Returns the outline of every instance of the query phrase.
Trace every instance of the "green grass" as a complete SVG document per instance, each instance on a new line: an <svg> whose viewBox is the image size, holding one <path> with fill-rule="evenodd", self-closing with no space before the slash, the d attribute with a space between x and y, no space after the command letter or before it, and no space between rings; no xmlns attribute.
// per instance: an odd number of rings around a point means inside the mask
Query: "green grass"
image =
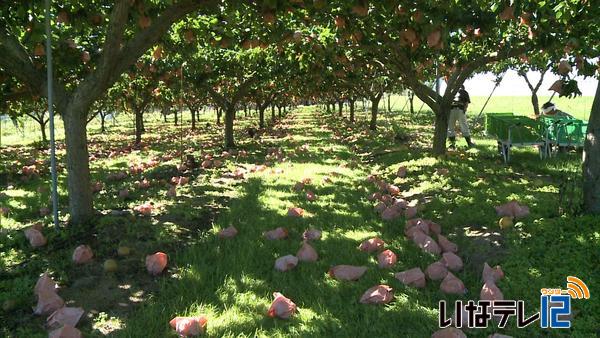
<svg viewBox="0 0 600 338"><path fill-rule="evenodd" d="M23 126L16 129L10 120L0 121L0 137L2 145L15 145L26 144L42 140L38 124L30 119L26 118L22 120ZM534 114L529 96L492 96L485 108L484 114L490 112L512 112L516 114L529 115ZM562 111L568 112L578 118L588 120L594 97L588 96L579 97L572 99L555 97L552 99ZM106 125L108 130L125 127L130 129L134 127L134 122L131 115L125 114L118 114L116 120L107 120ZM392 95L391 107L394 112L403 109L408 112L407 96ZM477 116L488 97L474 96L468 113ZM57 116L56 121L56 140L64 140L64 129L62 120ZM99 118L94 118L87 127L90 134L100 133L100 123ZM414 103L415 111L425 112L431 110L416 97ZM159 114L146 114L146 120L158 123L163 119ZM203 119L213 121L214 110L208 110L203 113ZM380 101L380 109L387 110L387 97ZM185 123L189 124L190 115L188 111L184 111ZM551 97L539 97L540 106ZM361 103L357 103L357 109L362 109ZM169 121L173 122L173 117L169 116ZM371 104L367 102L367 108Z"/></svg>
<svg viewBox="0 0 600 338"><path fill-rule="evenodd" d="M382 114L378 133L366 132L367 115L361 113L355 126L307 108L294 113L279 126L290 133L288 137L264 136L260 142L241 138L240 146L250 152L250 158L227 161L228 166L263 162L267 147L281 147L290 160L274 164L282 173L265 172L250 175L245 183L218 185L220 170L194 173L192 182L177 199L166 199L163 186L134 194L129 202L113 198L120 188L131 186L138 176L107 185L105 194L97 196L96 204L99 209L126 208L150 199L161 206L162 216L149 219L105 216L85 229L64 229L59 236L48 229L49 247L37 251L30 249L18 230L38 219L37 208L47 200L47 193L40 196L35 190L48 179L16 184L0 201L15 209L2 223L3 233L0 242L0 261L4 274L0 286L0 301L10 298L19 300L16 311L0 314L5 325L0 333L12 337L42 337L41 319L29 315L34 299L30 291L39 273L49 268L62 285L61 295L88 310L97 310L79 326L87 336L99 336L104 333L119 337L175 337L167 322L174 316L207 314L209 337L264 336L333 336L428 337L437 329L438 301L458 299L439 292L439 282L431 282L422 290L405 287L393 278L393 273L418 266L423 269L438 258L424 253L403 236L404 220L382 222L365 196L376 189L364 180L368 173L377 173L400 186L404 192L424 206L419 216L441 223L444 234L457 244L466 267L456 275L464 281L469 293L460 299L478 299L482 263L501 264L507 277L498 283L507 299L525 299L528 313L539 307L539 288L564 286L566 275L577 275L591 287L592 299L573 301L575 313L571 331L541 330L537 323L523 330L516 329L513 321L506 330L465 330L468 336L486 336L496 331L515 336L594 336L600 328L596 319L600 304L593 300L600 283L597 263L600 258L600 221L598 217L561 215L561 187L579 181L581 154L573 151L541 162L532 148L516 148L511 164L505 166L495 152L495 141L481 137L481 127L475 129L476 150L460 149L444 158L429 156L432 128L432 114L424 113L417 118L398 113ZM95 179L152 156L179 150L179 143L158 141L178 137L178 128L165 128L149 122L148 150L91 163ZM300 263L296 269L282 274L272 268L277 257L298 252L303 230L312 227L323 230L323 238L313 243L321 258L315 263ZM379 235L400 258L394 270L380 270L374 256L357 251L360 240ZM500 231L494 206L515 198L529 206L532 214L512 229ZM288 321L268 318L265 314L276 290L290 298L299 306L299 315ZM396 299L386 306L367 306L357 302L366 289L382 282L394 287ZM131 143L130 126L116 126L108 136L94 135L92 143L99 153ZM170 257L169 271L156 279L147 277L143 267L143 255L156 250L164 250ZM340 264L368 265L367 274L357 282L338 282L326 276L330 266ZM122 269L116 275L104 276L99 267L103 259L115 256L114 249L124 241L135 249L133 257L119 260ZM214 127L186 136L186 148L219 150L220 137ZM79 241L91 241L98 258L88 266L73 268L68 258ZM312 178L311 188L319 198L311 203L291 187L306 176ZM282 241L265 241L261 233L279 226L289 228L290 238ZM216 230L234 224L241 233L234 239L220 240L215 235ZM31 147L22 146L11 160L21 163L33 155ZM298 220L285 216L288 208L294 206L305 208L308 215ZM170 177L176 160L164 162L156 175ZM404 180L393 177L399 165L406 165L410 172ZM402 130L408 140L402 144L394 142L395 130ZM580 187L575 184L575 192L563 197L577 201ZM450 176L434 175L437 168L448 168ZM296 154L296 147L309 144L309 152ZM332 177L333 183L322 182L324 176ZM207 208L218 207L217 217ZM250 122L242 120L238 132ZM116 304L126 302L125 309Z"/></svg>
<svg viewBox="0 0 600 338"><path fill-rule="evenodd" d="M492 96L484 109L483 114L491 112L511 112L520 115L533 115L533 109L530 96ZM559 108L559 109L569 113L578 118L587 120L591 111L593 100L593 96L587 96L577 97L572 99L555 96L552 100ZM472 102L468 109L468 113L475 116L479 115L488 97L478 96L471 97ZM407 97L395 95L391 99L391 104L392 110L400 110L404 108L404 112L408 110ZM415 96L414 105L415 111L424 111L431 110L424 104ZM551 97L540 96L539 100L540 108L543 103L548 101ZM380 102L380 109L387 109L387 97ZM361 104L357 105L362 108Z"/></svg>

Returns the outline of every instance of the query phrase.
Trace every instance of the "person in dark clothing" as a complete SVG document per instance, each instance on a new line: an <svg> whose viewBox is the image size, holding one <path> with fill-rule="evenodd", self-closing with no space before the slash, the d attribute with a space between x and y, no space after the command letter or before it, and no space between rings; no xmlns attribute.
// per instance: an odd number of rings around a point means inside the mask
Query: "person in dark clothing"
<svg viewBox="0 0 600 338"><path fill-rule="evenodd" d="M456 136L455 125L458 120L461 132L467 143L468 147L473 147L476 145L472 142L469 128L466 117L466 113L468 106L471 102L470 97L464 86L462 84L451 105L451 106L448 124L448 138L450 142L449 149L455 149Z"/></svg>

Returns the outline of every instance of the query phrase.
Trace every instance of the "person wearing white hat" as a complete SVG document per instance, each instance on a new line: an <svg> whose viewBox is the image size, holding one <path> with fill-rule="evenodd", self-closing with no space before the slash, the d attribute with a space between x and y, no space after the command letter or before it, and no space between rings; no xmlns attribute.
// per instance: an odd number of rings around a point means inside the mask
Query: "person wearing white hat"
<svg viewBox="0 0 600 338"><path fill-rule="evenodd" d="M558 109L556 105L551 102L547 102L542 105L542 109L541 112L545 115L547 115L559 117L566 117L573 118L573 116L569 114Z"/></svg>

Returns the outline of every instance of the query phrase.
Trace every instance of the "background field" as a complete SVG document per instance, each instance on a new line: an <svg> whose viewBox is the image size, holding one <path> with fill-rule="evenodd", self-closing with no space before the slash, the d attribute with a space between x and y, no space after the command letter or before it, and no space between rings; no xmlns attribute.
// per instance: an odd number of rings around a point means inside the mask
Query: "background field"
<svg viewBox="0 0 600 338"><path fill-rule="evenodd" d="M23 118L23 128L16 129L10 119L1 119L0 124L0 145L8 145L27 144L41 140L38 124L28 118ZM529 96L493 96L489 101L483 113L496 112L512 112L516 114L529 115L534 114ZM573 99L554 97L553 101L562 110L570 113L578 118L588 120L594 97L584 96ZM393 95L390 101L392 111L408 111L407 96ZM488 97L477 96L472 98L472 102L468 113L474 116L478 115ZM125 129L128 125L132 131L134 126L133 116L129 114L118 114L117 119L117 124ZM88 125L88 134L94 134L100 132L100 123L98 117ZM56 118L56 135L58 141L64 139L64 131L62 120ZM416 112L426 113L431 111L419 99L415 97L414 106ZM160 123L162 117L158 114L145 114L147 121ZM211 120L215 116L213 110L206 110L204 119ZM388 106L387 96L380 103L380 109L385 110ZM357 103L358 116L361 117L363 110L362 102ZM540 106L551 97L539 97ZM184 111L184 120L189 122L190 116L188 111ZM113 120L107 120L108 130L113 126ZM368 100L365 107L370 108ZM174 119L170 116L169 121Z"/></svg>

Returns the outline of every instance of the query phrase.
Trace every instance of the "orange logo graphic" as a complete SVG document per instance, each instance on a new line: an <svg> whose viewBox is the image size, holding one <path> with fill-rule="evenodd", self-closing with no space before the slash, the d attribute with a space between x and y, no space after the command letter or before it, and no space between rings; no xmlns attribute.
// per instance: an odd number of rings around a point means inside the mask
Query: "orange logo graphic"
<svg viewBox="0 0 600 338"><path fill-rule="evenodd" d="M580 279L574 276L567 276L567 290L563 290L562 294L569 294L572 299L590 299L590 293L589 289L585 283Z"/></svg>

